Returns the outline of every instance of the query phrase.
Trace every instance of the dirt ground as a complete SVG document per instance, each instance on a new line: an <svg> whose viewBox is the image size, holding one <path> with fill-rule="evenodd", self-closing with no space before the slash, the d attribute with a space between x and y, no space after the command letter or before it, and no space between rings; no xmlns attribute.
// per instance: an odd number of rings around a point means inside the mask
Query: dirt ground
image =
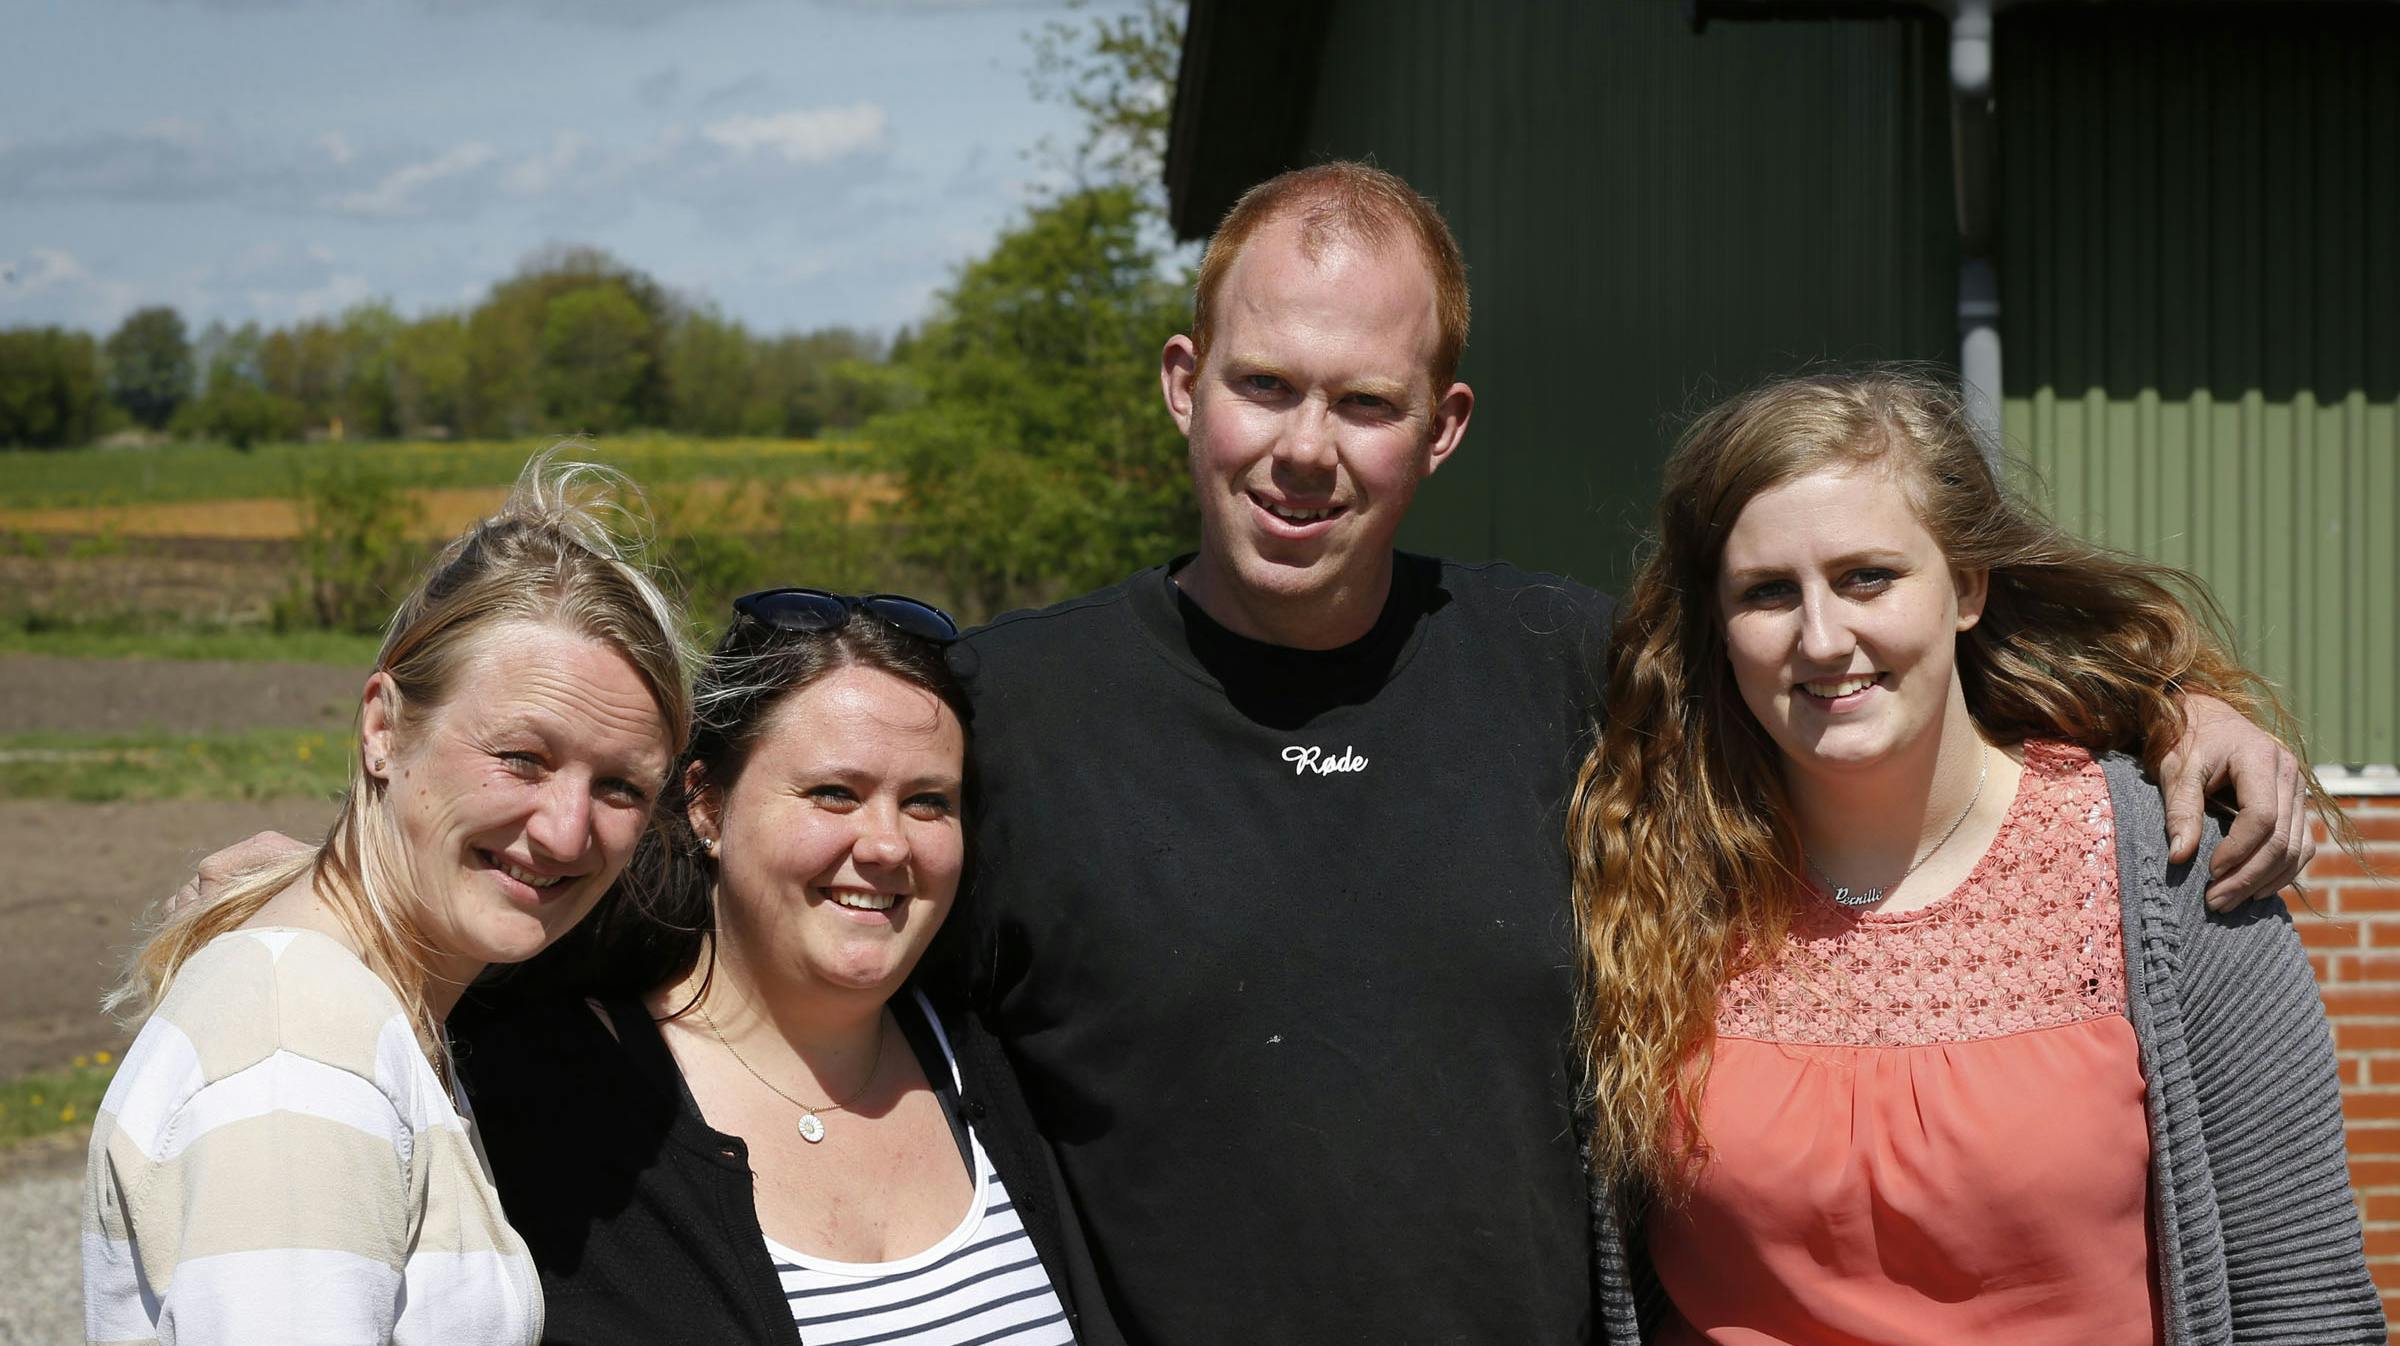
<svg viewBox="0 0 2400 1346"><path fill-rule="evenodd" d="M363 686L365 671L302 664L76 659L0 655L0 734L33 732L130 733L152 730L207 732L284 727L330 727L347 725Z"/></svg>
<svg viewBox="0 0 2400 1346"><path fill-rule="evenodd" d="M79 803L35 800L0 803L0 1077L67 1062L77 1055L121 1043L124 1034L99 1013L99 996L113 980L142 912L187 877L197 859L215 848L270 827L305 837L329 824L332 806L320 801ZM0 734L31 731L106 732L235 730L256 727L345 725L364 671L292 664L90 660L0 656Z"/></svg>
<svg viewBox="0 0 2400 1346"><path fill-rule="evenodd" d="M303 836L319 834L331 820L331 805L305 800L250 802L189 801L94 804L42 801L0 802L0 856L8 857L0 876L0 1032L0 1077L61 1064L98 1048L118 1048L129 1036L100 1013L99 1003L133 941L134 926L149 905L178 887L202 855L268 827Z"/></svg>

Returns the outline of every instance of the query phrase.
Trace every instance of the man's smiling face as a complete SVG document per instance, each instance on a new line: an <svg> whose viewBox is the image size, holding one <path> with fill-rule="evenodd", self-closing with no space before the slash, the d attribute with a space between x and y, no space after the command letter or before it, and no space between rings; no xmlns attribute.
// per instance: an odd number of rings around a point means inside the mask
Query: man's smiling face
<svg viewBox="0 0 2400 1346"><path fill-rule="evenodd" d="M1311 257L1302 247L1298 222L1288 218L1264 224L1228 269L1217 303L1220 316L1204 366L1194 362L1188 338L1169 343L1164 374L1168 404L1187 437L1202 526L1201 554L1178 580L1210 614L1241 633L1293 645L1339 644L1370 626L1389 585L1393 539L1420 482L1441 464L1462 437L1472 394L1457 384L1437 395L1429 377L1440 335L1434 284L1412 241L1379 246L1330 239Z"/></svg>

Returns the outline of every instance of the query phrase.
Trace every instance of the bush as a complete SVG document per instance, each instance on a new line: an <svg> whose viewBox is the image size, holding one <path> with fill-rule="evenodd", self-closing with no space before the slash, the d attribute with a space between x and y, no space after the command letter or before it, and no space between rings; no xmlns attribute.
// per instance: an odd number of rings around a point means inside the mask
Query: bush
<svg viewBox="0 0 2400 1346"><path fill-rule="evenodd" d="M220 441L245 451L260 443L297 439L303 428L306 414L300 404L241 379L227 379L215 382L202 397L184 404L173 416L170 429L180 438Z"/></svg>
<svg viewBox="0 0 2400 1346"><path fill-rule="evenodd" d="M349 458L302 476L296 494L299 507L298 574L293 591L275 607L275 624L282 629L300 626L364 633L380 629L422 562L424 549L410 538L423 516L422 508L391 470L364 458Z"/></svg>
<svg viewBox="0 0 2400 1346"><path fill-rule="evenodd" d="M733 597L771 587L802 586L847 593L909 589L940 605L946 601L903 570L895 528L887 522L853 520L848 498L811 491L809 484L753 473L736 480L730 493L714 501L689 487L655 486L649 493L662 562L679 581L696 639L710 644L729 618Z"/></svg>

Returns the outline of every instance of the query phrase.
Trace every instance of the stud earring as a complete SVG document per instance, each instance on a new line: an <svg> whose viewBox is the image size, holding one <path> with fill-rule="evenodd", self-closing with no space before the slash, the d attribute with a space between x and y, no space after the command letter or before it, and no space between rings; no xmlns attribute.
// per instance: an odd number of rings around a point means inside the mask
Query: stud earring
<svg viewBox="0 0 2400 1346"><path fill-rule="evenodd" d="M719 841L715 838L703 838L703 845L705 853L712 859L717 858L719 853Z"/></svg>
<svg viewBox="0 0 2400 1346"><path fill-rule="evenodd" d="M382 772L385 768L386 762L384 758L378 757L371 762L371 769L378 773Z"/></svg>

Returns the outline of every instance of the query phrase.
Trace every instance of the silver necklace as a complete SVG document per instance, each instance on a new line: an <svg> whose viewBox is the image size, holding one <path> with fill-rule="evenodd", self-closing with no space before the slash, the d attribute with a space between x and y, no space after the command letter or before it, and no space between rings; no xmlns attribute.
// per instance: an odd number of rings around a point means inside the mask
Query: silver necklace
<svg viewBox="0 0 2400 1346"><path fill-rule="evenodd" d="M1865 907L1881 901L1889 887L1896 887L1942 849L1970 816L1988 776L1990 750L1987 745L1982 745L1978 778L1969 800L1958 817L1940 839L1887 885L1866 888L1854 895L1852 887L1838 884L1810 859L1806 866L1826 888L1836 903L1849 908Z"/></svg>
<svg viewBox="0 0 2400 1346"><path fill-rule="evenodd" d="M694 1007L712 1034L744 1070L765 1087L803 1111L795 1129L802 1138L812 1145L822 1142L827 1132L820 1114L844 1110L864 1095L877 1076L885 1038L883 1017L879 1015L876 1042L869 1069L859 1087L848 1097L832 1103L812 1105L792 1096L756 1070L721 1033L704 1007Z"/></svg>

